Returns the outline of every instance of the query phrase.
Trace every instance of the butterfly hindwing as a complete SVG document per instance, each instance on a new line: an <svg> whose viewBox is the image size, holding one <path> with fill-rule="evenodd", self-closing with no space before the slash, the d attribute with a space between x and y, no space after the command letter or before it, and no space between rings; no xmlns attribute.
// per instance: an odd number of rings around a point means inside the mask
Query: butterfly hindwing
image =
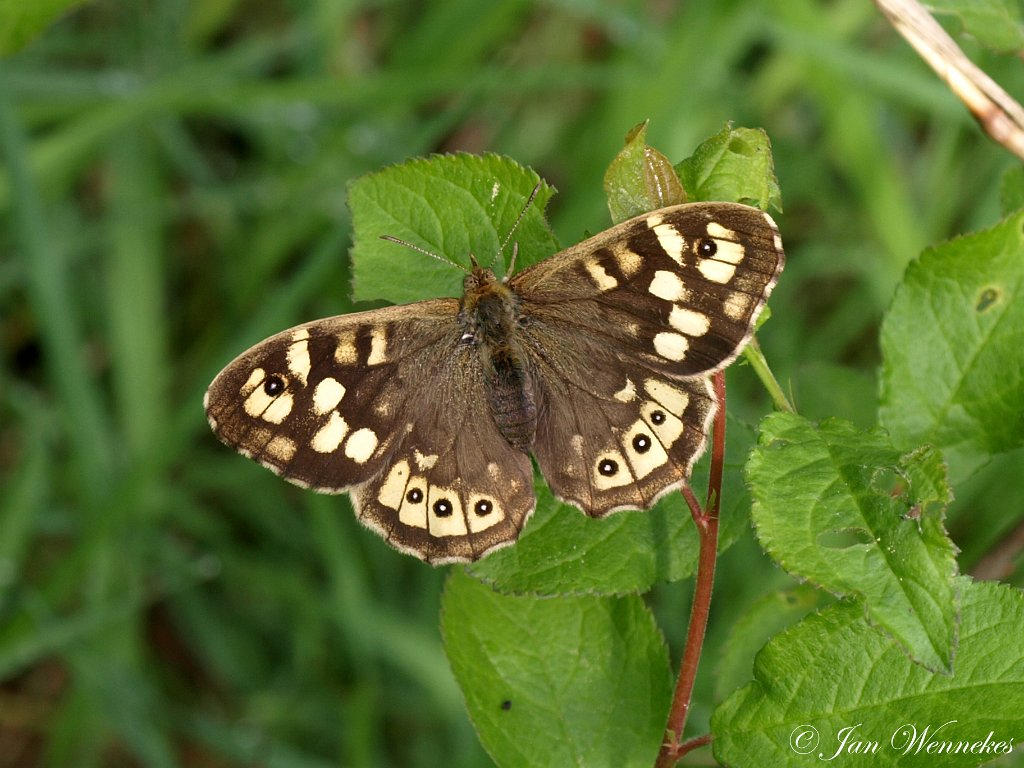
<svg viewBox="0 0 1024 768"><path fill-rule="evenodd" d="M514 542L534 508L533 466L527 455L512 448L500 435L489 418L484 419L460 411L444 414L419 411L416 417L426 424L444 426L437 430L418 426L393 456L387 470L353 492L353 502L359 519L397 548L435 564L475 560L493 550Z"/></svg>
<svg viewBox="0 0 1024 768"><path fill-rule="evenodd" d="M592 516L602 517L620 509L647 509L667 492L685 484L695 459L702 454L716 405L707 377L677 380L668 379L656 371L624 363L613 376L597 376L584 393L578 387L550 384L544 389L544 417L539 424L534 451L541 470L553 493L562 500L573 504Z"/></svg>

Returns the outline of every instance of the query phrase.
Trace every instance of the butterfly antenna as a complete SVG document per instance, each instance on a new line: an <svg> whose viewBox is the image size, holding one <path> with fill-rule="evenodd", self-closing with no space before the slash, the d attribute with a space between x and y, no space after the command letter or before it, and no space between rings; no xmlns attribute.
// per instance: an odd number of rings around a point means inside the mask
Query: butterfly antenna
<svg viewBox="0 0 1024 768"><path fill-rule="evenodd" d="M419 246L404 240L390 235L381 235L380 239L385 240L403 246L449 265L454 266L467 273L471 271L462 265L448 258L439 255Z"/></svg>
<svg viewBox="0 0 1024 768"><path fill-rule="evenodd" d="M514 223L500 247L497 256L503 253L539 192L541 188L541 182L538 182L533 189ZM512 272L516 256L518 252L518 245L516 242L510 263L508 272Z"/></svg>

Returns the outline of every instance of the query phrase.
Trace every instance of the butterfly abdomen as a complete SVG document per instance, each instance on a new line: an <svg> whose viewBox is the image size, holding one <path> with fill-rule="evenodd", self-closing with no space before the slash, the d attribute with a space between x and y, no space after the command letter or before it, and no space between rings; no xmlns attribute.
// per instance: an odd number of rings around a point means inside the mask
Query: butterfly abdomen
<svg viewBox="0 0 1024 768"><path fill-rule="evenodd" d="M527 452L532 448L537 425L537 411L531 380L522 359L508 343L497 347L481 346L481 360L491 413L502 436L516 449Z"/></svg>
<svg viewBox="0 0 1024 768"><path fill-rule="evenodd" d="M515 335L518 323L518 300L514 293L496 279L490 270L476 268L466 280L461 317L466 338L471 338L478 351L491 414L498 429L507 442L520 451L529 452L533 445L537 424L537 410L532 382L524 357L518 348Z"/></svg>

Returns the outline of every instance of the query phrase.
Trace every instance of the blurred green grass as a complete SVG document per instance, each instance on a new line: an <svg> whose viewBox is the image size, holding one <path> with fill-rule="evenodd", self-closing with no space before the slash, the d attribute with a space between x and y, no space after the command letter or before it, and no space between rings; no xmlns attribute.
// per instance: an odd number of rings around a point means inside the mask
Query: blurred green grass
<svg viewBox="0 0 1024 768"><path fill-rule="evenodd" d="M219 445L205 426L201 394L216 371L249 344L296 322L349 311L345 185L359 175L412 156L445 150L499 151L535 168L561 189L549 212L564 245L609 225L600 178L631 125L650 117L650 142L678 161L727 120L768 130L786 209L778 217L790 258L760 339L777 375L808 417L841 416L865 425L875 417L878 322L907 263L928 243L996 221L1000 175L1015 161L992 143L868 3L765 0L675 4L644 2L403 2L177 3L157 0L142 7L99 1L70 14L0 66L0 330L0 765L480 766L489 764L466 718L438 638L438 593L445 574L393 552L354 522L346 500L303 493ZM961 488L949 524L967 569L1020 520L1023 456L1002 456ZM715 650L745 606L786 581L748 537L724 555L694 718L698 730L711 712ZM730 417L752 423L771 406L749 370L730 371ZM677 654L685 627L689 584L666 585L650 597ZM967 49L1011 93L1024 93L1019 61Z"/></svg>

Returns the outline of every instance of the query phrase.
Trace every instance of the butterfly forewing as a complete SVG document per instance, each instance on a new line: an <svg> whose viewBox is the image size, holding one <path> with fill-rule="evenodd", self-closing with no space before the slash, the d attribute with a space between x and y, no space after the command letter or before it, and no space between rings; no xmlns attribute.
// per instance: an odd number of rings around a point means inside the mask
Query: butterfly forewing
<svg viewBox="0 0 1024 768"><path fill-rule="evenodd" d="M604 337L617 350L628 351L676 377L712 373L735 359L752 333L753 325L782 269L784 259L777 228L769 216L756 208L730 203L697 203L666 208L629 220L515 275L509 285L523 298L523 314L551 324L573 326Z"/></svg>

